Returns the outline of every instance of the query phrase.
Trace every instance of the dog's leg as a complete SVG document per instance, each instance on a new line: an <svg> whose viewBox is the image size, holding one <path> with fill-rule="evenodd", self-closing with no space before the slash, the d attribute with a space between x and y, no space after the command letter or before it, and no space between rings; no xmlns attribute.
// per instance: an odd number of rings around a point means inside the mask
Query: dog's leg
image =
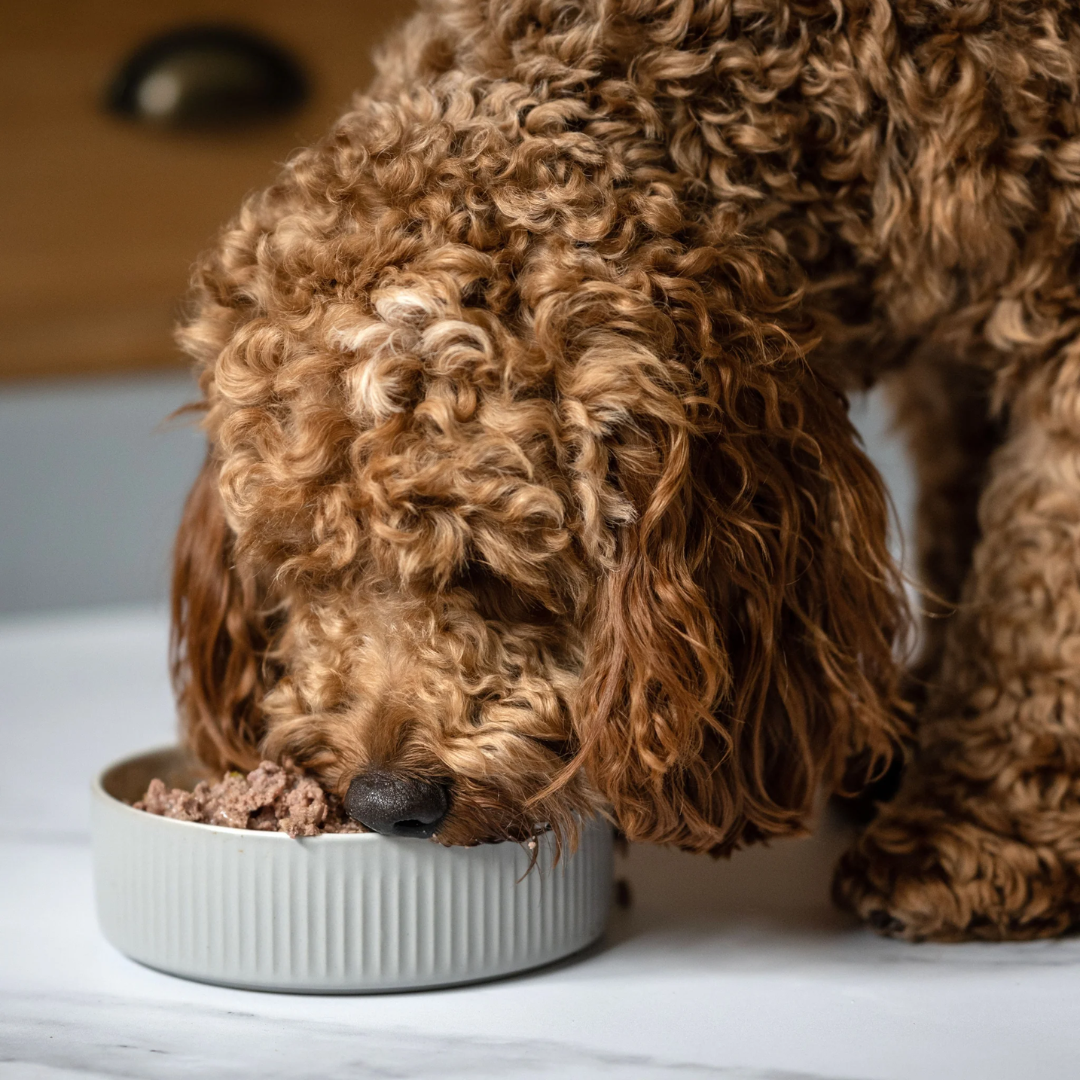
<svg viewBox="0 0 1080 1080"><path fill-rule="evenodd" d="M903 430L911 453L918 490L914 535L923 618L918 659L912 669L906 696L922 707L930 684L938 673L945 650L946 633L971 567L973 549L979 537L978 500L985 487L990 456L1002 440L1002 422L991 414L990 393L991 376L985 366L953 360L940 345L929 343L917 350L903 370L893 377L889 389L896 408L898 426Z"/></svg>
<svg viewBox="0 0 1080 1080"><path fill-rule="evenodd" d="M1001 440L1002 423L990 413L990 374L986 366L954 360L941 344L930 342L916 350L901 369L889 376L888 391L912 457L918 490L913 537L921 592L919 606L923 613L918 656L908 673L903 696L919 716L941 664L947 627L958 603L979 534L977 503L986 482L989 457ZM837 802L846 816L864 825L876 814L876 804L895 797L903 771L904 754L899 753L885 774L860 790L860 776L865 773L865 760L854 759L847 788L856 793Z"/></svg>
<svg viewBox="0 0 1080 1080"><path fill-rule="evenodd" d="M1010 402L1010 433L991 461L989 480L979 502L979 538L958 610L945 629L943 658L924 705L917 747L902 788L841 861L835 881L835 899L886 933L911 939L1030 938L1061 933L1080 919L1080 344L1074 344L1058 361L1029 377Z"/></svg>

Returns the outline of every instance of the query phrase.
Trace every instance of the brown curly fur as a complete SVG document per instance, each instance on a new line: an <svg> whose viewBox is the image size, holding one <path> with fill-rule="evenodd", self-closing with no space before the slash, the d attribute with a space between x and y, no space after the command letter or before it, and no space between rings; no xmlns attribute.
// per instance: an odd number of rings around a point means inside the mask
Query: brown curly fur
<svg viewBox="0 0 1080 1080"><path fill-rule="evenodd" d="M424 7L383 51L377 80L320 144L293 157L274 186L252 197L198 269L183 344L199 364L211 450L180 529L174 590L175 672L188 741L211 764L249 766L265 754L294 756L339 791L373 765L452 783L451 812L437 839L456 844L525 835L541 820L571 838L578 815L607 805L628 837L714 852L802 830L819 787L877 774L908 731L897 651L907 616L886 545L886 496L847 419L844 392L890 373L921 464L920 546L930 589L958 614L933 620L919 674L918 740L903 788L844 859L835 895L884 930L909 937L1027 937L1065 930L1080 911L1080 360L1076 246L1080 229L1080 19L1073 4L999 0L440 0Z"/></svg>

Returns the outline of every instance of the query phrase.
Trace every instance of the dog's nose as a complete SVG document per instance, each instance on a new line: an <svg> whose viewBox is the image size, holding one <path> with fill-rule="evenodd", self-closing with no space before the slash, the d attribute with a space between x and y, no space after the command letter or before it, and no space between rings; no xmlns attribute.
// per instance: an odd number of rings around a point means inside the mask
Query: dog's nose
<svg viewBox="0 0 1080 1080"><path fill-rule="evenodd" d="M422 838L429 838L434 834L445 817L448 805L446 788L438 783L381 771L373 771L357 776L351 783L345 798L345 809L352 818L375 832L387 835Z"/></svg>

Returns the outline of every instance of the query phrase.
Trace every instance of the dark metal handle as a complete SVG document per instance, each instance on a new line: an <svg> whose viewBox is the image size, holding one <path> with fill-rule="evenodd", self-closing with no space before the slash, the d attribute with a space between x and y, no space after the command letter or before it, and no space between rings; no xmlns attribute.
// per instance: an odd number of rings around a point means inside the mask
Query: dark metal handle
<svg viewBox="0 0 1080 1080"><path fill-rule="evenodd" d="M144 44L126 60L106 93L106 108L121 116L156 126L189 129L215 129L245 127L281 116L302 104L307 95L307 81L298 64L287 53L268 40L243 29L215 26L195 26L168 32Z"/></svg>

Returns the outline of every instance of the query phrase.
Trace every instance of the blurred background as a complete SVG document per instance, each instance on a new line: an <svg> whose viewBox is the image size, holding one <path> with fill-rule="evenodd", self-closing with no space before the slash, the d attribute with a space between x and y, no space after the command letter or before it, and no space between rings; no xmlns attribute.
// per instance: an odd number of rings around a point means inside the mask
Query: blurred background
<svg viewBox="0 0 1080 1080"><path fill-rule="evenodd" d="M0 613L159 601L166 595L168 553L184 496L202 459L202 440L190 422L168 423L169 414L194 397L194 387L171 335L192 262L249 191L268 182L292 150L316 138L371 76L370 54L390 25L410 12L409 0L157 0L37 0L30 4L4 4L0 42L0 136L6 155L0 190Z"/></svg>
<svg viewBox="0 0 1080 1080"><path fill-rule="evenodd" d="M33 4L5 5L0 46L0 139L7 150L0 197L0 614L53 611L105 605L160 604L168 592L168 554L184 498L203 456L203 440L191 420L168 420L196 391L171 335L193 259L235 211L246 192L268 182L292 150L316 138L371 76L370 55L389 27L410 13L410 0L158 0L35 0ZM854 415L890 485L902 523L911 519L911 483L902 447L889 433L888 413L879 395L853 403Z"/></svg>

